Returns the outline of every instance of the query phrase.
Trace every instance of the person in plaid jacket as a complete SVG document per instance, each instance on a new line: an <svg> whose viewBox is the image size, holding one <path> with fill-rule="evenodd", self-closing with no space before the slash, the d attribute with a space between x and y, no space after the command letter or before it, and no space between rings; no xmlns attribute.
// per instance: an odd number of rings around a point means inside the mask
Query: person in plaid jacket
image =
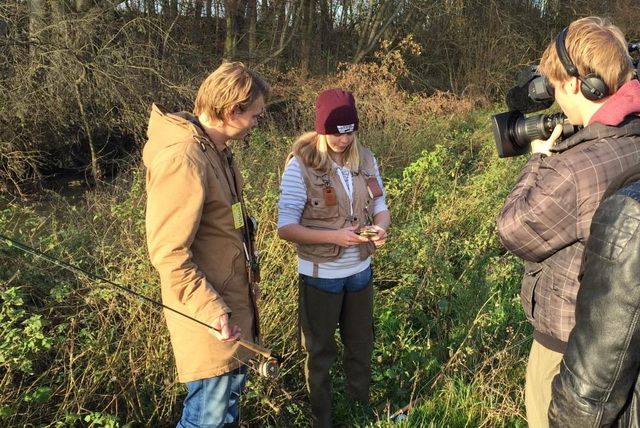
<svg viewBox="0 0 640 428"><path fill-rule="evenodd" d="M554 97L571 124L584 127L564 141L558 141L563 127L558 125L548 140L534 140L531 145L531 154L497 219L498 234L505 248L525 261L521 298L525 313L533 328L533 342L526 371L525 400L528 422L531 427L547 427L552 378L558 373L569 335L575 323L575 309L579 269L592 218L604 191L614 178L637 162L640 157L640 89L626 41L620 29L607 20L597 17L588 17L576 21L562 31L546 48L538 69L554 89Z"/></svg>

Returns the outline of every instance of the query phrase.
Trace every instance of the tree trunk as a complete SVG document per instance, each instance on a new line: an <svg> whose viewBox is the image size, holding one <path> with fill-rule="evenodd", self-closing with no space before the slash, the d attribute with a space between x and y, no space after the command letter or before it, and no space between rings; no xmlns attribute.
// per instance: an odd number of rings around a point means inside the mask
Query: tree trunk
<svg viewBox="0 0 640 428"><path fill-rule="evenodd" d="M103 175L99 162L98 152L92 134L92 129L87 118L81 96L80 85L84 79L84 76L83 76L75 80L74 84L76 101L79 109L82 128L86 135L91 155L91 174L95 184L102 179Z"/></svg>
<svg viewBox="0 0 640 428"><path fill-rule="evenodd" d="M362 33L361 33L357 51L354 56L353 63L359 63L375 48L383 34L387 30L399 11L403 5L402 1L392 0L384 0L378 7L373 17L371 17L374 8L373 1L368 12L370 17L367 21L367 25Z"/></svg>
<svg viewBox="0 0 640 428"><path fill-rule="evenodd" d="M275 0L272 4L272 6L275 10L275 24L274 22L275 31L273 31L270 46L270 52L280 51L280 49L286 36L287 21L288 17L286 14L285 4L285 0ZM275 60L276 64L275 63L276 68L279 68L280 56L276 56Z"/></svg>
<svg viewBox="0 0 640 428"><path fill-rule="evenodd" d="M257 0L249 0L247 6L247 10L249 25L249 35L248 48L249 58L250 62L255 58L257 46Z"/></svg>
<svg viewBox="0 0 640 428"><path fill-rule="evenodd" d="M282 61L281 54L290 43L294 36L297 35L297 30L301 23L303 14L302 12L305 6L304 0L299 0L299 3L294 8L294 3L292 2L287 13L284 2L279 5L280 9L278 11L278 26L281 30L278 35L278 46L276 50L271 50L269 57L265 58L261 63L265 64L272 61L276 64L276 68L280 69L282 65ZM292 21L290 29L288 29L290 21L291 23Z"/></svg>
<svg viewBox="0 0 640 428"><path fill-rule="evenodd" d="M155 0L144 0L144 2L147 14L150 16L156 16L156 5Z"/></svg>
<svg viewBox="0 0 640 428"><path fill-rule="evenodd" d="M328 52L331 48L334 42L333 37L333 19L330 13L330 9L329 0L319 0L319 6L320 12L319 19L317 43L317 52ZM328 62L325 66L324 72L333 68ZM328 59L331 56L326 55Z"/></svg>
<svg viewBox="0 0 640 428"><path fill-rule="evenodd" d="M314 32L315 14L315 4L316 0L306 0L306 4L304 9L303 26L303 34L301 40L301 61L300 68L303 76L309 76L311 65L311 55Z"/></svg>
<svg viewBox="0 0 640 428"><path fill-rule="evenodd" d="M224 55L223 56L225 60L231 61L235 56L235 49L236 43L235 34L236 36L235 24L236 0L226 0L225 3L225 21L226 25L225 34Z"/></svg>
<svg viewBox="0 0 640 428"><path fill-rule="evenodd" d="M204 4L203 0L195 0L194 3L194 17L196 21L197 22L201 22L203 15L203 10Z"/></svg>
<svg viewBox="0 0 640 428"><path fill-rule="evenodd" d="M32 58L37 58L41 45L47 42L47 38L45 33L45 29L47 24L46 0L29 0L29 49Z"/></svg>

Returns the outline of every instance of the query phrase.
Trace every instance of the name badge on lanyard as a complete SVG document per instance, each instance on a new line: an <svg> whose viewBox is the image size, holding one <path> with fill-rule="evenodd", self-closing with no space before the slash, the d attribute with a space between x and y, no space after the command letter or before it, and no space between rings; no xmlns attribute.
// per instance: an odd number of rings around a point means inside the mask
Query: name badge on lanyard
<svg viewBox="0 0 640 428"><path fill-rule="evenodd" d="M234 225L236 229L238 229L244 226L244 218L243 213L242 206L240 202L239 202L232 204L232 209L234 221Z"/></svg>

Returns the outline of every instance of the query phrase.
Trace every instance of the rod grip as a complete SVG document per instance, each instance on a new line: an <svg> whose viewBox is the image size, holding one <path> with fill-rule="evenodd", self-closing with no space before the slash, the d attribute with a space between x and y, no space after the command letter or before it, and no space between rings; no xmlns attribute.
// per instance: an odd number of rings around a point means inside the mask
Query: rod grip
<svg viewBox="0 0 640 428"><path fill-rule="evenodd" d="M241 338L236 339L242 346L255 352L267 358L271 357L271 351L268 349L254 343Z"/></svg>

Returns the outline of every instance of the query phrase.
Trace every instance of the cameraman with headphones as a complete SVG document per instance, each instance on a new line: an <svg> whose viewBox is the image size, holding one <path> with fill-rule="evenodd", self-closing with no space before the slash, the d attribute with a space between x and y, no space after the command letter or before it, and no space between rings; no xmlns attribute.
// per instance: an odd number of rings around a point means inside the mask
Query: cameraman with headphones
<svg viewBox="0 0 640 428"><path fill-rule="evenodd" d="M624 36L619 28L606 19L594 16L577 20L560 32L545 50L537 71L547 78L554 91L554 98L572 125L584 126L577 133L562 141L558 141L563 126L558 125L548 140L536 140L531 143L532 153L497 219L498 232L502 243L513 254L523 259L525 269L521 292L521 298L526 316L533 327L533 342L526 370L525 403L529 427L549 427L547 414L551 397L551 382L558 372L570 333L575 324L576 297L579 285L578 274L593 215L606 188L620 173L638 163L640 156L640 88Z"/></svg>

